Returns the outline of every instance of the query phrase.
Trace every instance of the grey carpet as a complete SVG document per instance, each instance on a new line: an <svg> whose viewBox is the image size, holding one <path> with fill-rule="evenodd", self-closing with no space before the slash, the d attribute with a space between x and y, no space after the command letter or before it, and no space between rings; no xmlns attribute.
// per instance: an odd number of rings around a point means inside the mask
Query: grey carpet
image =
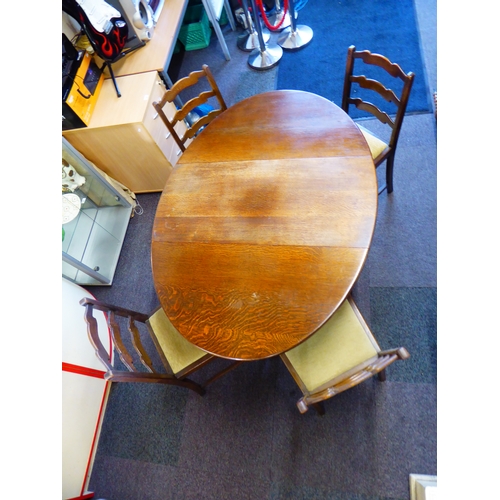
<svg viewBox="0 0 500 500"><path fill-rule="evenodd" d="M159 304L152 282L152 271L150 261L151 242L153 221L159 199L160 193L137 195L138 201L145 212L141 215L135 215L130 221L111 286L102 286L90 287L89 290L102 301L113 303L119 300L122 306L140 311L149 312L156 308Z"/></svg>
<svg viewBox="0 0 500 500"><path fill-rule="evenodd" d="M210 44L206 49L191 51L186 51L175 55L169 68L168 72L172 81L187 76L190 72L201 69L203 63L208 65L216 80L227 105L230 106L242 100L255 94L275 89L278 67L263 71L258 71L250 68L247 63L249 53L238 49L236 45L238 37L243 35L244 31L240 28L235 31L231 30L230 25L225 25L222 29L232 59L228 62L224 57L216 35L212 35Z"/></svg>
<svg viewBox="0 0 500 500"><path fill-rule="evenodd" d="M376 230L368 259L352 294L383 348L406 346L412 358L389 366L385 384L372 379L326 402L326 416L320 417L312 410L302 416L294 405L301 394L279 358L244 364L211 386L204 398L178 388L139 384L113 384L90 481L95 497L109 500L220 499L266 499L401 500L409 498L408 474L437 474L436 385L437 306L436 259L436 133L433 114L406 116L396 159L394 193L380 195ZM146 312L158 305L152 281L150 251L152 225L159 194L137 195L145 213L131 220L112 286L89 288L98 298ZM247 53L239 52L235 45L235 34L225 31L233 60L226 62L214 36L208 49L184 53L177 71L186 73L206 62L212 67L228 103L275 87L276 71L260 72L246 68ZM417 10L419 22L430 15ZM363 125L376 129L376 124L368 120Z"/></svg>

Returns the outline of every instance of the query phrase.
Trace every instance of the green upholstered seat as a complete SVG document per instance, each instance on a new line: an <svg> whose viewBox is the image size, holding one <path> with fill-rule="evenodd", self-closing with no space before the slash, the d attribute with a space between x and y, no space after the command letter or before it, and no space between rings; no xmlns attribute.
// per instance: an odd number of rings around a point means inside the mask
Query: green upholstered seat
<svg viewBox="0 0 500 500"><path fill-rule="evenodd" d="M309 392L313 392L326 383L333 381L340 376L365 362L375 359L379 350L374 338L366 332L348 300L346 300L332 317L319 330L303 343L284 354L288 359Z"/></svg>
<svg viewBox="0 0 500 500"><path fill-rule="evenodd" d="M357 125L367 142L373 159L377 158L388 146L385 142L381 140L372 133L365 128L358 124Z"/></svg>
<svg viewBox="0 0 500 500"><path fill-rule="evenodd" d="M174 374L177 374L188 366L204 357L207 353L189 342L177 331L168 318L161 307L148 319L147 323L152 330L161 349L167 359Z"/></svg>
<svg viewBox="0 0 500 500"><path fill-rule="evenodd" d="M323 401L353 387L376 374L381 381L385 380L385 368L398 359L407 359L410 353L403 347L382 351L350 295L327 322L305 341L294 348L279 355L304 395L296 404L301 413L307 412L309 406L313 406L321 416L325 413Z"/></svg>

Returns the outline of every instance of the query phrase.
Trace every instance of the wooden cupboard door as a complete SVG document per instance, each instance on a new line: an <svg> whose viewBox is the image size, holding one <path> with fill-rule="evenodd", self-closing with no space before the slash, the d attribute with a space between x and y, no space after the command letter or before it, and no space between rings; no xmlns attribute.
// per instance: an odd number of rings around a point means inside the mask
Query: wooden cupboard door
<svg viewBox="0 0 500 500"><path fill-rule="evenodd" d="M78 132L65 134L67 140L91 162L135 193L162 191L168 177L172 169L172 166L142 123L129 123L124 125L94 129L82 129Z"/></svg>

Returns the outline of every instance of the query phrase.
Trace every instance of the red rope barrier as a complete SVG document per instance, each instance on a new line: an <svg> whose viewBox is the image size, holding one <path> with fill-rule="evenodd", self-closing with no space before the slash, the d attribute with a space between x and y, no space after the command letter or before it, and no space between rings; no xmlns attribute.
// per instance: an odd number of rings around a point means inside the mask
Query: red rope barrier
<svg viewBox="0 0 500 500"><path fill-rule="evenodd" d="M263 6L262 0L256 0L256 4L260 12L263 19L264 23L269 30L274 31L278 30L281 26L282 25L288 11L288 6L289 8L288 1L290 0L284 0L284 9L283 16L281 20L278 25L274 26L272 26L269 22Z"/></svg>

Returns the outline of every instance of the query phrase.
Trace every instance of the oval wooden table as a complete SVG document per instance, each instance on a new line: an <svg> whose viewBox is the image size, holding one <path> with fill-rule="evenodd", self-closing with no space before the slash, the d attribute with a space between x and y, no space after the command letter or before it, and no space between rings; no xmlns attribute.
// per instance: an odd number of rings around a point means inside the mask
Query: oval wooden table
<svg viewBox="0 0 500 500"><path fill-rule="evenodd" d="M262 93L239 102L214 120L189 146L168 179L157 208L152 237L152 264L155 287L161 304L171 321L184 337L202 349L220 357L242 360L263 359L287 351L312 335L339 307L357 279L367 255L375 226L378 196L375 169L366 141L352 120L337 106L324 98L307 92L285 90Z"/></svg>

